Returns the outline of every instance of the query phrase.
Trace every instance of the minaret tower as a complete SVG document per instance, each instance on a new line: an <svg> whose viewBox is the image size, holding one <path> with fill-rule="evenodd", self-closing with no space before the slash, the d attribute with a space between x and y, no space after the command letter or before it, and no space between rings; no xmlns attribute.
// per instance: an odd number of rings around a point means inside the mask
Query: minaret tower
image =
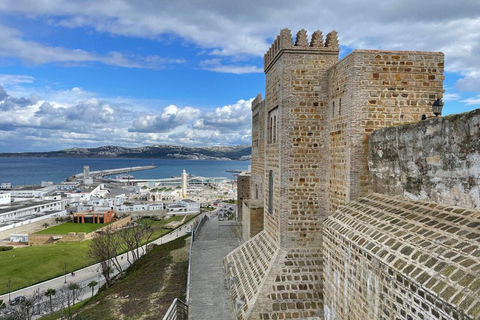
<svg viewBox="0 0 480 320"><path fill-rule="evenodd" d="M182 173L182 197L185 198L187 197L187 174L185 170L185 168Z"/></svg>

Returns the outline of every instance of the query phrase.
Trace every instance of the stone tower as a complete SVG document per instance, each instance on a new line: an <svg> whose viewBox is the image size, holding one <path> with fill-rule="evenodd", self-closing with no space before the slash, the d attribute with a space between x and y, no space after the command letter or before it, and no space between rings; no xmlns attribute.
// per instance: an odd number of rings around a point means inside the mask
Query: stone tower
<svg viewBox="0 0 480 320"><path fill-rule="evenodd" d="M294 42L289 30L284 28L264 57L264 66L266 77L266 96L264 101L259 95L252 104L252 176L250 190L254 184L263 184L263 231L226 256L225 263L238 319L324 319L324 293L331 289L324 287L324 259L323 248L325 219L338 208L370 192L371 186L368 165L368 139L371 132L380 128L420 120L423 115L433 117L431 103L443 95L443 54L435 52L368 50L355 50L338 62L339 47L336 31L329 32L324 42L321 31L314 32L309 43L305 30L298 31ZM252 229L252 225L246 227L245 222L256 223L254 219L243 219L243 227ZM253 202L254 196L251 191L251 199L244 201L246 209Z"/></svg>
<svg viewBox="0 0 480 320"><path fill-rule="evenodd" d="M263 59L266 78L266 94L263 113L264 151L263 182L264 212L264 232L252 238L249 244L264 254L261 258L252 256L252 264L259 269L253 280L240 285L232 285L232 292L236 302L237 315L239 319L320 318L323 314L321 277L322 271L321 251L322 239L322 224L327 215L327 188L328 134L326 129L328 116L328 71L338 60L339 49L336 31L329 33L324 41L321 31L314 32L309 43L305 30L298 31L294 43L289 29L283 29ZM246 267L234 263L235 251L226 259L231 275L243 272L237 268Z"/></svg>

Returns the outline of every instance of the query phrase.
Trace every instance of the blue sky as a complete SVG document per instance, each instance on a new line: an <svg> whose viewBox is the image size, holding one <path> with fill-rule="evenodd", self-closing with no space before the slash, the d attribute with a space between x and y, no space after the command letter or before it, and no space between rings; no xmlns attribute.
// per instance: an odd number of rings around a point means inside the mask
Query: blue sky
<svg viewBox="0 0 480 320"><path fill-rule="evenodd" d="M320 28L325 34L334 29L338 31L342 56L356 48L443 51L446 56L445 102L444 115L478 109L480 101L480 3L476 1L383 1L325 1L247 0L240 2L201 0L172 1L78 0L4 0L0 2L0 101L0 152L55 150L74 147L92 147L109 144L127 146L159 144L206 145L250 144L250 101L258 93L264 93L263 54L281 28L289 28L294 32L304 27L309 34Z"/></svg>

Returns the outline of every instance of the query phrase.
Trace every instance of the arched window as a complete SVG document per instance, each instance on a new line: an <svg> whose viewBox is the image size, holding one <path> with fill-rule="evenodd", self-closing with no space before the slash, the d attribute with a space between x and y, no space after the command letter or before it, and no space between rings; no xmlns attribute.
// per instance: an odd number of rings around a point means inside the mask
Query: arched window
<svg viewBox="0 0 480 320"><path fill-rule="evenodd" d="M259 197L258 192L259 194L258 190L258 186L256 183L255 188L255 199L258 199Z"/></svg>

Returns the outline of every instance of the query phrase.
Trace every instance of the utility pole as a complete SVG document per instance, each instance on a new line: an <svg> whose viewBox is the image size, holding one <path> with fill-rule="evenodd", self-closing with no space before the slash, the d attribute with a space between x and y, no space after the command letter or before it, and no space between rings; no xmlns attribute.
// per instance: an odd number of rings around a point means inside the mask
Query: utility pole
<svg viewBox="0 0 480 320"><path fill-rule="evenodd" d="M64 275L65 279L64 282L66 285L67 280L66 282L66 277L67 273L66 273L68 265L67 261L66 263L65 261L63 269L64 271Z"/></svg>
<svg viewBox="0 0 480 320"><path fill-rule="evenodd" d="M10 277L8 280L8 285L7 283L8 288L9 300L9 304L11 301L11 294L10 296L11 290L11 285L12 281Z"/></svg>

